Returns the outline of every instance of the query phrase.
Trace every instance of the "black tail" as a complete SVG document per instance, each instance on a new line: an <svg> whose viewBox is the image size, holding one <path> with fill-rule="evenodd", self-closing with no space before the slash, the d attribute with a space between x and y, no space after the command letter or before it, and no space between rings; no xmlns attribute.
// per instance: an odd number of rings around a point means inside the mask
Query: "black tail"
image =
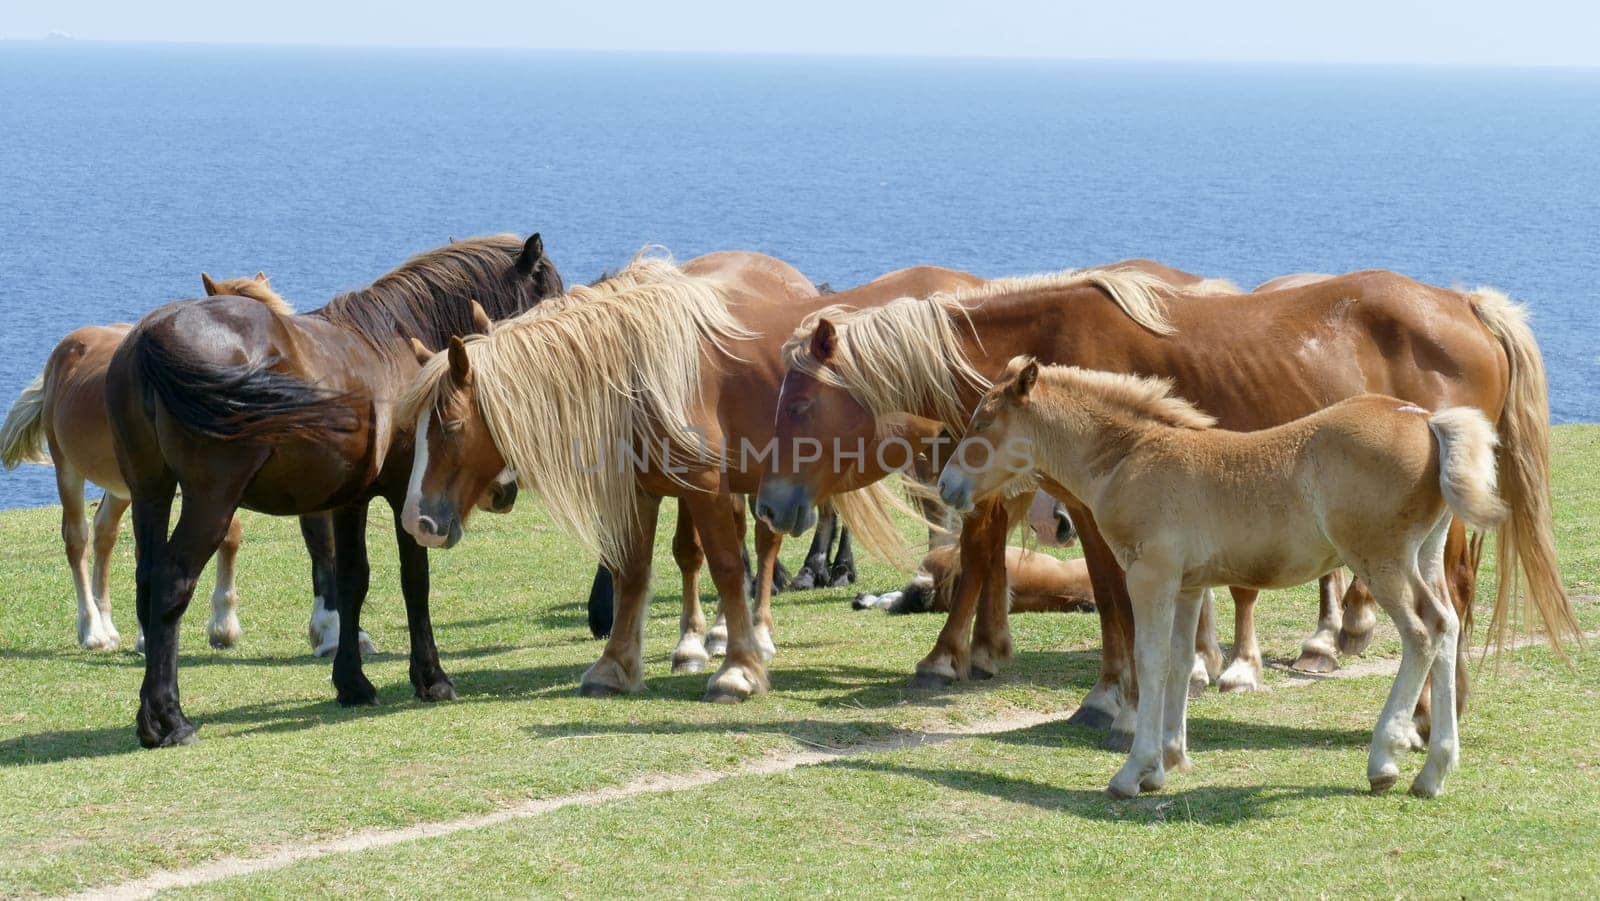
<svg viewBox="0 0 1600 901"><path fill-rule="evenodd" d="M221 366L197 360L169 349L147 333L135 335L132 351L139 376L174 419L189 429L223 440L258 440L271 436L320 436L352 430L356 425L355 412L337 402L345 398L346 394L315 386L270 370L280 359L274 358L246 366Z"/></svg>

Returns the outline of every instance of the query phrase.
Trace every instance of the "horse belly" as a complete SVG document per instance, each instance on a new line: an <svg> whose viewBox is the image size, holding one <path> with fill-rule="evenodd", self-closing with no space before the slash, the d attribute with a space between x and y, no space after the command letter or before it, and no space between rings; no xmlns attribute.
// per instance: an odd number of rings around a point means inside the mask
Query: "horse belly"
<svg viewBox="0 0 1600 901"><path fill-rule="evenodd" d="M1192 568L1186 576L1186 587L1194 588L1224 586L1269 590L1293 587L1319 578L1339 565L1339 555L1318 528L1299 523L1262 523L1263 528L1253 530L1246 536L1239 536L1216 551L1202 565Z"/></svg>
<svg viewBox="0 0 1600 901"><path fill-rule="evenodd" d="M334 448L299 440L289 440L278 446L247 487L242 500L242 507L273 515L296 515L339 507L362 498L371 490L372 468L364 456L347 457Z"/></svg>

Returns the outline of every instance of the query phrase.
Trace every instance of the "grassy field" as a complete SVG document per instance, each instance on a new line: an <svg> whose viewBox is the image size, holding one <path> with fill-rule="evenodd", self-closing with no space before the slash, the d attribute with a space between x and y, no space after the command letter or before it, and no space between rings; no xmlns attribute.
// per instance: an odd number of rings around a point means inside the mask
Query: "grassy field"
<svg viewBox="0 0 1600 901"><path fill-rule="evenodd" d="M780 596L773 693L737 708L697 704L705 677L670 675L679 585L663 542L647 648L647 693L605 702L574 697L578 676L598 653L581 610L593 567L526 499L517 514L477 518L461 548L433 556L437 637L461 700L437 707L414 702L406 677L404 614L387 527L372 529L373 591L365 623L383 651L367 665L384 703L376 709L342 710L333 703L327 662L308 653L309 574L294 522L247 515L240 567L242 647L213 652L204 641L206 580L184 627L183 696L187 713L203 726L198 745L160 752L140 751L132 729L142 658L80 651L55 509L0 512L0 895L50 894L116 884L157 872L359 832L441 821L677 773L729 772L779 755L900 740L911 746L854 755L821 765L578 806L445 836L305 861L180 892L234 896L411 895L444 884L463 894L518 895L1114 894L1127 895L1592 895L1600 891L1600 654L1580 652L1570 668L1539 647L1513 651L1478 669L1460 769L1438 801L1365 794L1365 749L1390 678L1376 675L1293 687L1275 671L1266 694L1202 697L1191 709L1192 774L1172 776L1165 792L1117 803L1101 793L1121 757L1098 747L1099 734L1054 722L916 748L914 739L1007 717L1070 710L1097 672L1097 628L1092 615L1024 615L1014 621L1018 658L999 679L929 696L906 688L911 667L930 645L942 619L851 612L848 590ZM1600 426L1556 430L1556 504L1563 571L1588 631L1600 626ZM1290 660L1316 615L1310 590L1271 595L1257 615L1268 659ZM117 624L132 643L132 540L124 539L114 577ZM900 577L867 562L860 587L881 591ZM1398 656L1398 644L1386 622L1369 656Z"/></svg>

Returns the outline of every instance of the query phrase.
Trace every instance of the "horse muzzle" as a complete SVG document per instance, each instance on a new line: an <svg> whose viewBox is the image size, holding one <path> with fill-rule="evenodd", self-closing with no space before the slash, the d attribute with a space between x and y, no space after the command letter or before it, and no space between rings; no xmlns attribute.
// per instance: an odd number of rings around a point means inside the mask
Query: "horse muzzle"
<svg viewBox="0 0 1600 901"><path fill-rule="evenodd" d="M518 485L514 480L503 484L497 482L492 484L480 508L495 514L505 514L513 510L518 494Z"/></svg>
<svg viewBox="0 0 1600 901"><path fill-rule="evenodd" d="M407 532L423 547L434 549L449 549L458 544L463 535L461 519L458 515L437 509L427 510L408 511L403 517L403 522Z"/></svg>
<svg viewBox="0 0 1600 901"><path fill-rule="evenodd" d="M808 489L802 485L768 477L763 480L755 505L755 515L778 533L800 536L816 525L815 504Z"/></svg>
<svg viewBox="0 0 1600 901"><path fill-rule="evenodd" d="M946 467L939 477L937 485L941 500L954 511L965 514L974 508L972 480L969 476L950 467Z"/></svg>

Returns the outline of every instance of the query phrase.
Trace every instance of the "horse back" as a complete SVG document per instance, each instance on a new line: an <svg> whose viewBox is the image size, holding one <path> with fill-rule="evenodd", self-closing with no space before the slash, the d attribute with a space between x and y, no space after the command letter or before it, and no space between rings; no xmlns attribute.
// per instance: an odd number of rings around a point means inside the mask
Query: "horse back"
<svg viewBox="0 0 1600 901"><path fill-rule="evenodd" d="M124 323L80 327L65 335L50 354L45 369L44 392L46 435L53 457L68 464L81 475L119 496L127 494L117 465L106 406L106 376L113 354L133 326Z"/></svg>

